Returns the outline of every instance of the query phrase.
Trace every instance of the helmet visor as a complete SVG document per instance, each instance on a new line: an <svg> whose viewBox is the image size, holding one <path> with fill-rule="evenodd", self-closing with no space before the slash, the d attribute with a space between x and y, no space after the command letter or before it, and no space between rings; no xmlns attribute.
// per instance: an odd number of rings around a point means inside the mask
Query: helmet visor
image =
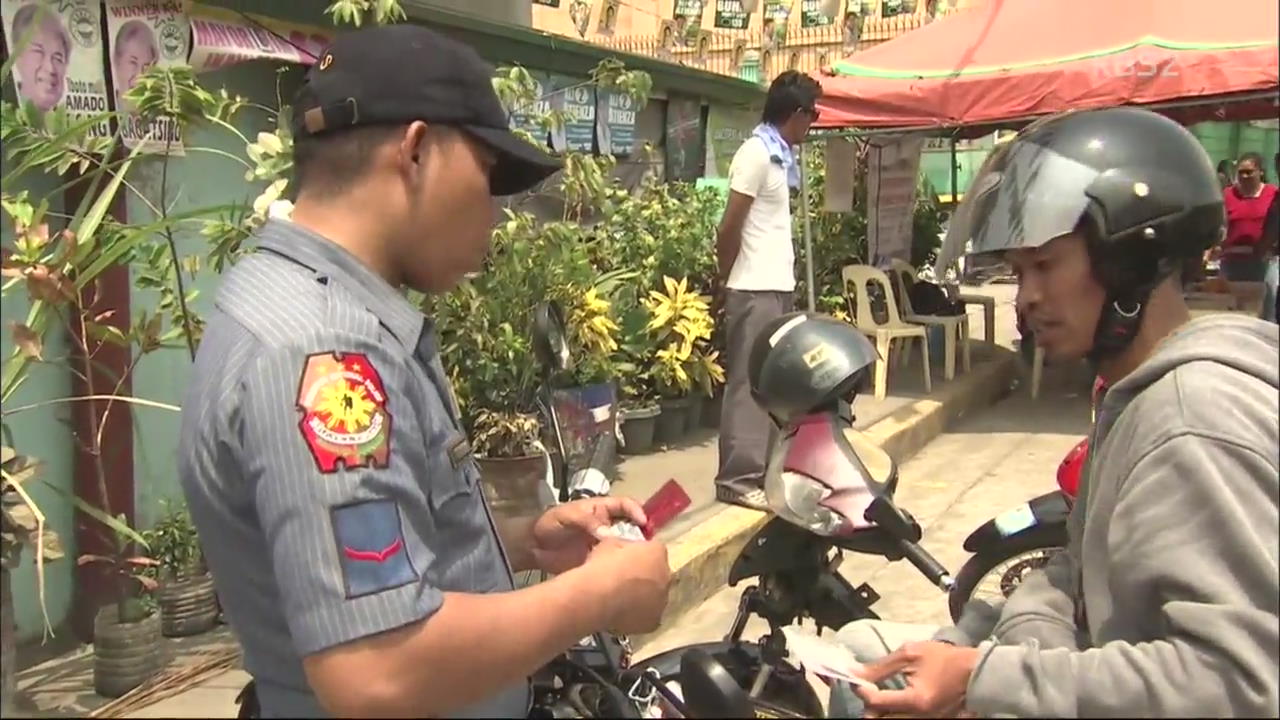
<svg viewBox="0 0 1280 720"><path fill-rule="evenodd" d="M1098 170L1037 143L1015 139L998 147L990 154L965 194L950 223L935 268L940 274L961 256L998 252L1025 247L1036 247L1074 230L1089 205L1088 189L1100 174Z"/></svg>

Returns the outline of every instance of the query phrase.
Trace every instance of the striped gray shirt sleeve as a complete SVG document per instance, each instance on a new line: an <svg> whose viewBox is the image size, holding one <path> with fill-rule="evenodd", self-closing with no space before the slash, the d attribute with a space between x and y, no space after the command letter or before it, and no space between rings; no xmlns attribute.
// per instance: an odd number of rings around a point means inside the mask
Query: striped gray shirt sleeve
<svg viewBox="0 0 1280 720"><path fill-rule="evenodd" d="M278 587L297 652L305 656L330 647L403 626L431 616L443 602L442 592L428 582L435 556L415 531L427 510L425 479L414 476L429 466L421 457L423 422L408 399L413 381L405 361L371 339L337 333L306 348L267 349L241 381L242 445L246 472Z"/></svg>

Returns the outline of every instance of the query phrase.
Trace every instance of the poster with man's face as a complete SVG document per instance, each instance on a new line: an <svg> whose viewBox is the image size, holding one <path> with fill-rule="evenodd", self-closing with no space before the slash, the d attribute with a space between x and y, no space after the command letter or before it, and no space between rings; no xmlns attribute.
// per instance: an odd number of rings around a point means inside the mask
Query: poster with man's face
<svg viewBox="0 0 1280 720"><path fill-rule="evenodd" d="M126 114L121 120L122 133L126 147L132 148L142 145L142 152L183 154L183 143L178 125L166 117L145 123L132 114L135 109L125 95L137 85L141 77L154 66L166 67L187 64L190 45L190 22L180 3L175 0L107 0L106 5L109 53L116 108Z"/></svg>
<svg viewBox="0 0 1280 720"><path fill-rule="evenodd" d="M104 113L108 110L105 79L101 59L100 6L97 0L0 0L0 8L6 45L13 58L13 76L19 101L28 102L41 113L65 106L73 122ZM90 132L104 137L109 130L104 123Z"/></svg>

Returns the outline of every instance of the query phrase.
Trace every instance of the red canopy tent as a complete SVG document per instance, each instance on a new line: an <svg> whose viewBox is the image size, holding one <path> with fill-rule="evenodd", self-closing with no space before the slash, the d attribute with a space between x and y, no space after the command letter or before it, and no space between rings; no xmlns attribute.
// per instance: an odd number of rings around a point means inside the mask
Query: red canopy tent
<svg viewBox="0 0 1280 720"><path fill-rule="evenodd" d="M982 135L996 125L1016 125L1042 115L1068 110L1125 105L1145 105L1185 122L1276 118L1280 73L1280 11L1275 0L988 0L985 5L953 14L897 38L852 55L816 76L825 91L816 128L840 128L917 130L966 127L965 134Z"/></svg>

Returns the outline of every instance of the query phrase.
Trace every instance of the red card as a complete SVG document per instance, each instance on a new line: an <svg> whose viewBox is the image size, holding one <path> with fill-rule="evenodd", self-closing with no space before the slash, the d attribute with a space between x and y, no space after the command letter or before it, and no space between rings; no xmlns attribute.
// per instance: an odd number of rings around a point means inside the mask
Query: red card
<svg viewBox="0 0 1280 720"><path fill-rule="evenodd" d="M651 540L656 535L658 531L691 505L691 499L679 484L674 480L669 480L652 496L642 505L648 522L642 529L645 538Z"/></svg>

